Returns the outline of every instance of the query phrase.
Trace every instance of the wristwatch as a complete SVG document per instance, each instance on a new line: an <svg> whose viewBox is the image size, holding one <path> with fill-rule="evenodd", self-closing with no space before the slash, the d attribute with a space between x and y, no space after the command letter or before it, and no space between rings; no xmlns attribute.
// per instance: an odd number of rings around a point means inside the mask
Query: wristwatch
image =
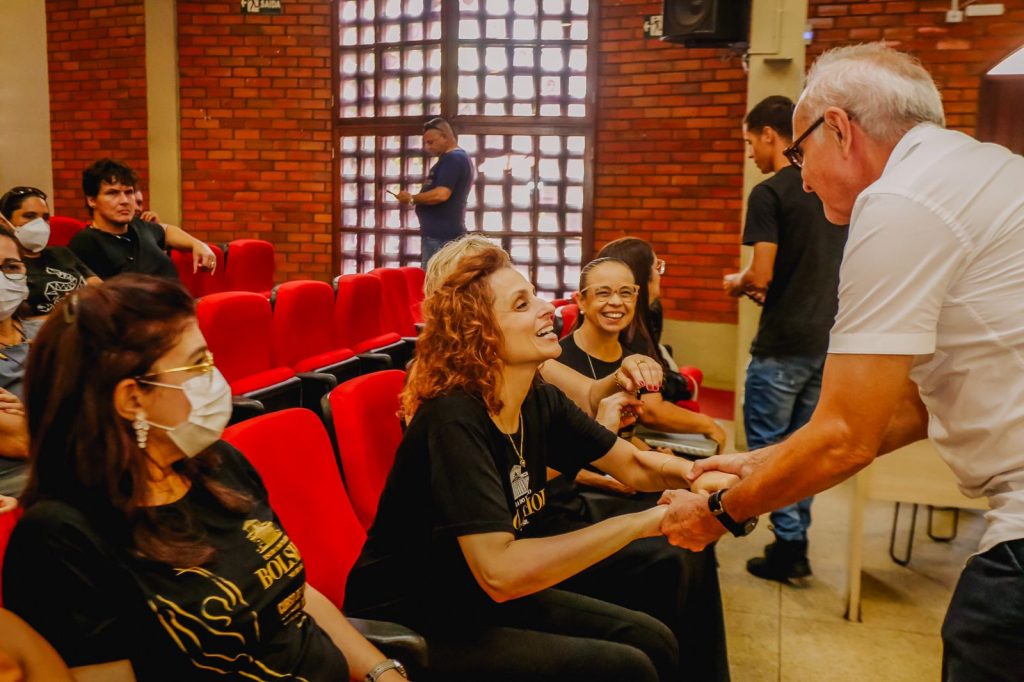
<svg viewBox="0 0 1024 682"><path fill-rule="evenodd" d="M387 659L375 665L365 676L365 682L377 682L381 675L390 670L394 670L400 674L402 678L408 679L407 673L403 665L397 659Z"/></svg>
<svg viewBox="0 0 1024 682"><path fill-rule="evenodd" d="M728 489L721 489L711 494L708 499L708 508L712 515L733 535L737 537L745 536L751 533L757 525L758 517L755 516L740 522L733 519L725 510L722 504L721 498Z"/></svg>

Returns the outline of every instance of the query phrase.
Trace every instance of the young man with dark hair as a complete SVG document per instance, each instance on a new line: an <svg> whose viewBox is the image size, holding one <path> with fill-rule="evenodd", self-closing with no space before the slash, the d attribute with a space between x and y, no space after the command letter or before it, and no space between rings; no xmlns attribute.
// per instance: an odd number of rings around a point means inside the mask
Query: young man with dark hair
<svg viewBox="0 0 1024 682"><path fill-rule="evenodd" d="M758 330L752 344L745 389L744 416L748 448L755 449L776 443L808 422L818 402L829 336L837 308L838 274L847 231L827 222L819 197L804 192L799 168L793 167L782 152L792 143L793 102L784 96L771 96L756 105L745 117L743 131L749 156L763 173L775 174L755 187L750 194L742 243L753 247L753 257L746 270L725 276L722 287L732 296L746 295L763 307ZM811 497L771 513L776 542L765 548L765 556L749 560L747 570L761 578L784 582L812 574L807 557L807 532L810 522Z"/></svg>
<svg viewBox="0 0 1024 682"><path fill-rule="evenodd" d="M431 257L447 243L465 234L465 212L469 191L475 179L476 171L467 153L457 145L457 138L450 124L442 118L433 118L424 124L423 147L428 154L440 156L430 171L426 181L417 195L404 190L395 195L399 202L415 205L421 233L421 259L424 270Z"/></svg>
<svg viewBox="0 0 1024 682"><path fill-rule="evenodd" d="M168 248L192 252L194 267L212 270L216 267L216 259L211 249L203 242L193 237L177 226L149 222L136 217L136 192L138 177L130 167L107 158L99 160L83 171L82 184L86 205L93 216L88 228L80 231L70 240L69 247L98 277L106 279L122 272L132 272L177 278L177 272L166 252Z"/></svg>

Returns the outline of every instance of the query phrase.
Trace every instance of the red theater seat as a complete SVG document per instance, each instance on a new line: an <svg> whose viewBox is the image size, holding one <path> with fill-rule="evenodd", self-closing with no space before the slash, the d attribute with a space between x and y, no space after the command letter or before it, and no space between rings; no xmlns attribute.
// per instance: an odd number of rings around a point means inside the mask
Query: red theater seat
<svg viewBox="0 0 1024 682"><path fill-rule="evenodd" d="M340 385L331 391L325 403L327 420L333 427L346 484L355 513L364 528L369 529L376 513L378 501L403 435L399 416L399 395L405 383L405 371L387 370L358 377Z"/></svg>
<svg viewBox="0 0 1024 682"><path fill-rule="evenodd" d="M351 349L339 347L334 341L330 317L333 311L335 294L333 288L325 282L307 280L284 282L275 288L272 295L273 311L272 333L271 338L273 354L276 364L288 366L298 372L314 372L331 374L340 382L358 375L360 371L359 359Z"/></svg>
<svg viewBox="0 0 1024 682"><path fill-rule="evenodd" d="M555 312L555 318L561 320L560 338L564 338L574 330L579 314L579 308L577 304L571 303L557 308Z"/></svg>
<svg viewBox="0 0 1024 682"><path fill-rule="evenodd" d="M369 273L381 280L382 288L382 307L381 314L384 324L384 331L396 333L403 337L415 337L417 333L410 307L412 303L405 275L397 268L377 268Z"/></svg>
<svg viewBox="0 0 1024 682"><path fill-rule="evenodd" d="M49 246L67 246L71 239L76 233L85 228L86 223L73 218L53 215L49 221L50 231Z"/></svg>
<svg viewBox="0 0 1024 682"><path fill-rule="evenodd" d="M275 274L275 257L273 245L268 241L252 239L239 239L229 243L227 249L225 280L225 291L249 291L268 295L273 287Z"/></svg>
<svg viewBox="0 0 1024 682"><path fill-rule="evenodd" d="M23 511L20 506L14 510L4 514L0 514L0 569L2 569L4 555L11 534ZM0 584L0 607L2 607L2 584ZM2 570L0 571L0 575L2 575Z"/></svg>
<svg viewBox="0 0 1024 682"><path fill-rule="evenodd" d="M195 298L225 291L225 262L223 250L216 244L207 244L216 256L217 268L212 272L201 269L197 272L193 272L193 258L191 252L175 250L171 251L171 257L182 283Z"/></svg>
<svg viewBox="0 0 1024 682"><path fill-rule="evenodd" d="M268 410L297 406L301 403L302 393L301 383L294 370L273 362L271 347L272 312L268 299L254 292L222 292L201 298L197 305L197 318L201 330L220 370L231 385L233 395L260 401Z"/></svg>
<svg viewBox="0 0 1024 682"><path fill-rule="evenodd" d="M420 306L424 298L424 288L425 272L421 267L407 266L399 268L406 280L407 287L410 304L410 308L414 323L419 324L423 322Z"/></svg>
<svg viewBox="0 0 1024 682"><path fill-rule="evenodd" d="M381 353L389 355L394 363L404 367L403 359L409 355L401 336L397 332L385 331L382 321L382 285L380 279L370 274L351 274L338 277L332 324L335 342L338 346L350 348L357 353Z"/></svg>

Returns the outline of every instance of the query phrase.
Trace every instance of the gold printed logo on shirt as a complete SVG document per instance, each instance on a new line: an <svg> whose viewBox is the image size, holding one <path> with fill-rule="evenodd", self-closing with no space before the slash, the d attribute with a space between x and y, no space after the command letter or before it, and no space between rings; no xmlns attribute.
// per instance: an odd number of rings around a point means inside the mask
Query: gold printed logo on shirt
<svg viewBox="0 0 1024 682"><path fill-rule="evenodd" d="M246 533L247 539L254 543L259 553L265 556L273 551L274 545L280 541L284 534L273 522L250 519L243 523L243 529Z"/></svg>

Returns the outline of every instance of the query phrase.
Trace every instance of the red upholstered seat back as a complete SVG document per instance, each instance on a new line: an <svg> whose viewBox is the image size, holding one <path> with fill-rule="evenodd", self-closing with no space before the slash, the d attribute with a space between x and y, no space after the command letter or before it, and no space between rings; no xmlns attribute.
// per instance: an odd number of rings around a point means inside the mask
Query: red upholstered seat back
<svg viewBox="0 0 1024 682"><path fill-rule="evenodd" d="M71 239L76 233L85 228L85 223L74 218L52 215L49 221L50 231L49 246L67 246Z"/></svg>
<svg viewBox="0 0 1024 682"><path fill-rule="evenodd" d="M368 529L375 516L378 502L403 434L397 413L399 409L399 396L405 381L405 372L398 370L387 370L354 378L336 387L329 395L332 421L346 482L353 508L363 528Z"/></svg>
<svg viewBox="0 0 1024 682"><path fill-rule="evenodd" d="M230 291L268 292L273 288L275 272L275 257L273 245L268 241L252 239L241 239L230 242L228 246L225 288Z"/></svg>
<svg viewBox="0 0 1024 682"><path fill-rule="evenodd" d="M561 331L560 338L564 338L574 330L579 314L579 308L577 304L572 303L563 306L556 309L556 315L562 318L563 324Z"/></svg>
<svg viewBox="0 0 1024 682"><path fill-rule="evenodd" d="M272 313L269 301L258 293L233 291L214 294L201 298L197 304L197 317L200 328L215 359L216 364L230 384L248 377L273 368L270 339L272 322Z"/></svg>
<svg viewBox="0 0 1024 682"><path fill-rule="evenodd" d="M377 337L384 333L381 319L382 293L382 286L379 279L369 274L351 274L339 277L332 319L332 325L335 344L342 347L356 348L360 341Z"/></svg>
<svg viewBox="0 0 1024 682"><path fill-rule="evenodd" d="M417 336L410 307L411 303L405 276L396 268L378 268L369 273L381 280L382 288L382 316L384 323L384 331L410 337Z"/></svg>
<svg viewBox="0 0 1024 682"><path fill-rule="evenodd" d="M423 287L425 276L425 271L418 267L409 266L399 268L406 280L412 316L414 324L423 322L420 306L424 298L424 292Z"/></svg>
<svg viewBox="0 0 1024 682"><path fill-rule="evenodd" d="M213 273L206 270L193 271L193 257L191 252L175 250L171 251L171 257L182 283L195 298L225 291L225 265L223 251L218 244L208 244L217 259L217 266Z"/></svg>
<svg viewBox="0 0 1024 682"><path fill-rule="evenodd" d="M299 407L263 415L234 425L225 431L224 439L242 451L259 473L268 492L270 503L285 529L302 554L309 583L339 608L343 605L346 580L365 542L365 534L352 509L335 460L328 436L321 420L311 411Z"/></svg>
<svg viewBox="0 0 1024 682"><path fill-rule="evenodd" d="M13 511L4 514L0 514L0 569L2 569L4 556L5 551L11 534L15 526L23 511L20 506ZM2 607L2 584L0 584L0 607ZM2 570L0 570L0 576L2 576Z"/></svg>
<svg viewBox="0 0 1024 682"><path fill-rule="evenodd" d="M331 285L320 281L302 280L282 283L276 287L273 299L272 346L274 362L279 365L294 366L301 360L327 352L336 348L333 339L330 316L334 305L334 292Z"/></svg>

